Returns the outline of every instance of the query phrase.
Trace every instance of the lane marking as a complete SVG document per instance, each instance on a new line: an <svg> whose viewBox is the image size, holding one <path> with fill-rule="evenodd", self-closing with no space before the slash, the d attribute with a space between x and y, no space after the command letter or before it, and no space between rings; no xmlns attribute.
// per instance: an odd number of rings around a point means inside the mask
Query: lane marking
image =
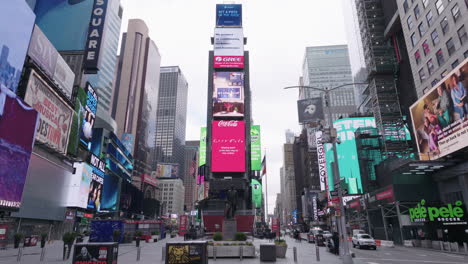
<svg viewBox="0 0 468 264"><path fill-rule="evenodd" d="M374 262L367 262L367 264L378 264L380 263Z"/></svg>
<svg viewBox="0 0 468 264"><path fill-rule="evenodd" d="M419 260L413 260L395 259L379 259L382 261L398 261L403 262L420 263L435 263L439 264L442 262L440 261ZM450 262L444 261L441 263L448 264L466 264L466 262ZM370 258L355 258L357 259L366 260L370 260Z"/></svg>
<svg viewBox="0 0 468 264"><path fill-rule="evenodd" d="M391 253L385 253L385 255L391 255Z"/></svg>
<svg viewBox="0 0 468 264"><path fill-rule="evenodd" d="M427 257L427 255L423 254L418 254L418 255L423 257Z"/></svg>
<svg viewBox="0 0 468 264"><path fill-rule="evenodd" d="M453 257L460 258L464 258L464 256L462 256L451 254L443 253L443 255Z"/></svg>

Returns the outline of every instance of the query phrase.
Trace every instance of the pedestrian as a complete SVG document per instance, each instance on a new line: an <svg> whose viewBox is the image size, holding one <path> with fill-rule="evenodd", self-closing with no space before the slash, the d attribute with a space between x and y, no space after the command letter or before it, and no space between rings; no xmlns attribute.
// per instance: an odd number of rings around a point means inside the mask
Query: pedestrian
<svg viewBox="0 0 468 264"><path fill-rule="evenodd" d="M339 236L337 232L334 232L332 237L334 248L334 252L333 252L335 255L339 255L339 240L340 240Z"/></svg>

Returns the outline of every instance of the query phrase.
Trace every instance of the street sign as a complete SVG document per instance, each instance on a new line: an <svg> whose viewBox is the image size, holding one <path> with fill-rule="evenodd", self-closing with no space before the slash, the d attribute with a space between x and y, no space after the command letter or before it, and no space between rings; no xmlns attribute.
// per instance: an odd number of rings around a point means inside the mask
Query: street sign
<svg viewBox="0 0 468 264"><path fill-rule="evenodd" d="M334 191L330 191L330 195L333 197L339 196L338 195L338 191L336 190L332 190Z"/></svg>

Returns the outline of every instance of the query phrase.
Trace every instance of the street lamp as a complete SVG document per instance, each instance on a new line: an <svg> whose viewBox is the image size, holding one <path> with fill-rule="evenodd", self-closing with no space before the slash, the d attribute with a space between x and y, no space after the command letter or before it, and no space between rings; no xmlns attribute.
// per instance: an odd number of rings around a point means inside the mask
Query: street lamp
<svg viewBox="0 0 468 264"><path fill-rule="evenodd" d="M346 230L346 222L343 201L343 194L340 184L338 188L339 206L341 214L339 220L339 230L341 233L340 237L343 238L343 251L342 255L344 264L352 264L353 262L352 257L349 250L348 237ZM333 130L332 119L330 93L331 92L340 88L348 86L359 85L366 85L369 83L359 83L351 83L345 84L330 88L320 88L309 86L295 86L285 87L284 89L300 88L317 90L318 91L325 93L326 106L327 108L329 123L330 130ZM337 173L334 176L334 181L340 182L337 150L336 149L337 138L336 137L331 137L331 142L333 146L334 164L333 162L334 171Z"/></svg>

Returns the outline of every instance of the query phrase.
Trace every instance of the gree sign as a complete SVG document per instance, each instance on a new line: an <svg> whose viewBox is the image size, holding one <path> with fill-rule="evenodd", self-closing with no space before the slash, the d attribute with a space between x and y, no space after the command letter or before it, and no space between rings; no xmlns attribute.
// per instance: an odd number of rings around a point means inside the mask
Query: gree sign
<svg viewBox="0 0 468 264"><path fill-rule="evenodd" d="M421 200L417 207L409 209L410 218L411 222L443 222L444 225L466 224L466 221L464 221L465 214L462 202L460 201L455 202L455 205L449 204L445 206L436 207L432 207L426 206L426 200Z"/></svg>

